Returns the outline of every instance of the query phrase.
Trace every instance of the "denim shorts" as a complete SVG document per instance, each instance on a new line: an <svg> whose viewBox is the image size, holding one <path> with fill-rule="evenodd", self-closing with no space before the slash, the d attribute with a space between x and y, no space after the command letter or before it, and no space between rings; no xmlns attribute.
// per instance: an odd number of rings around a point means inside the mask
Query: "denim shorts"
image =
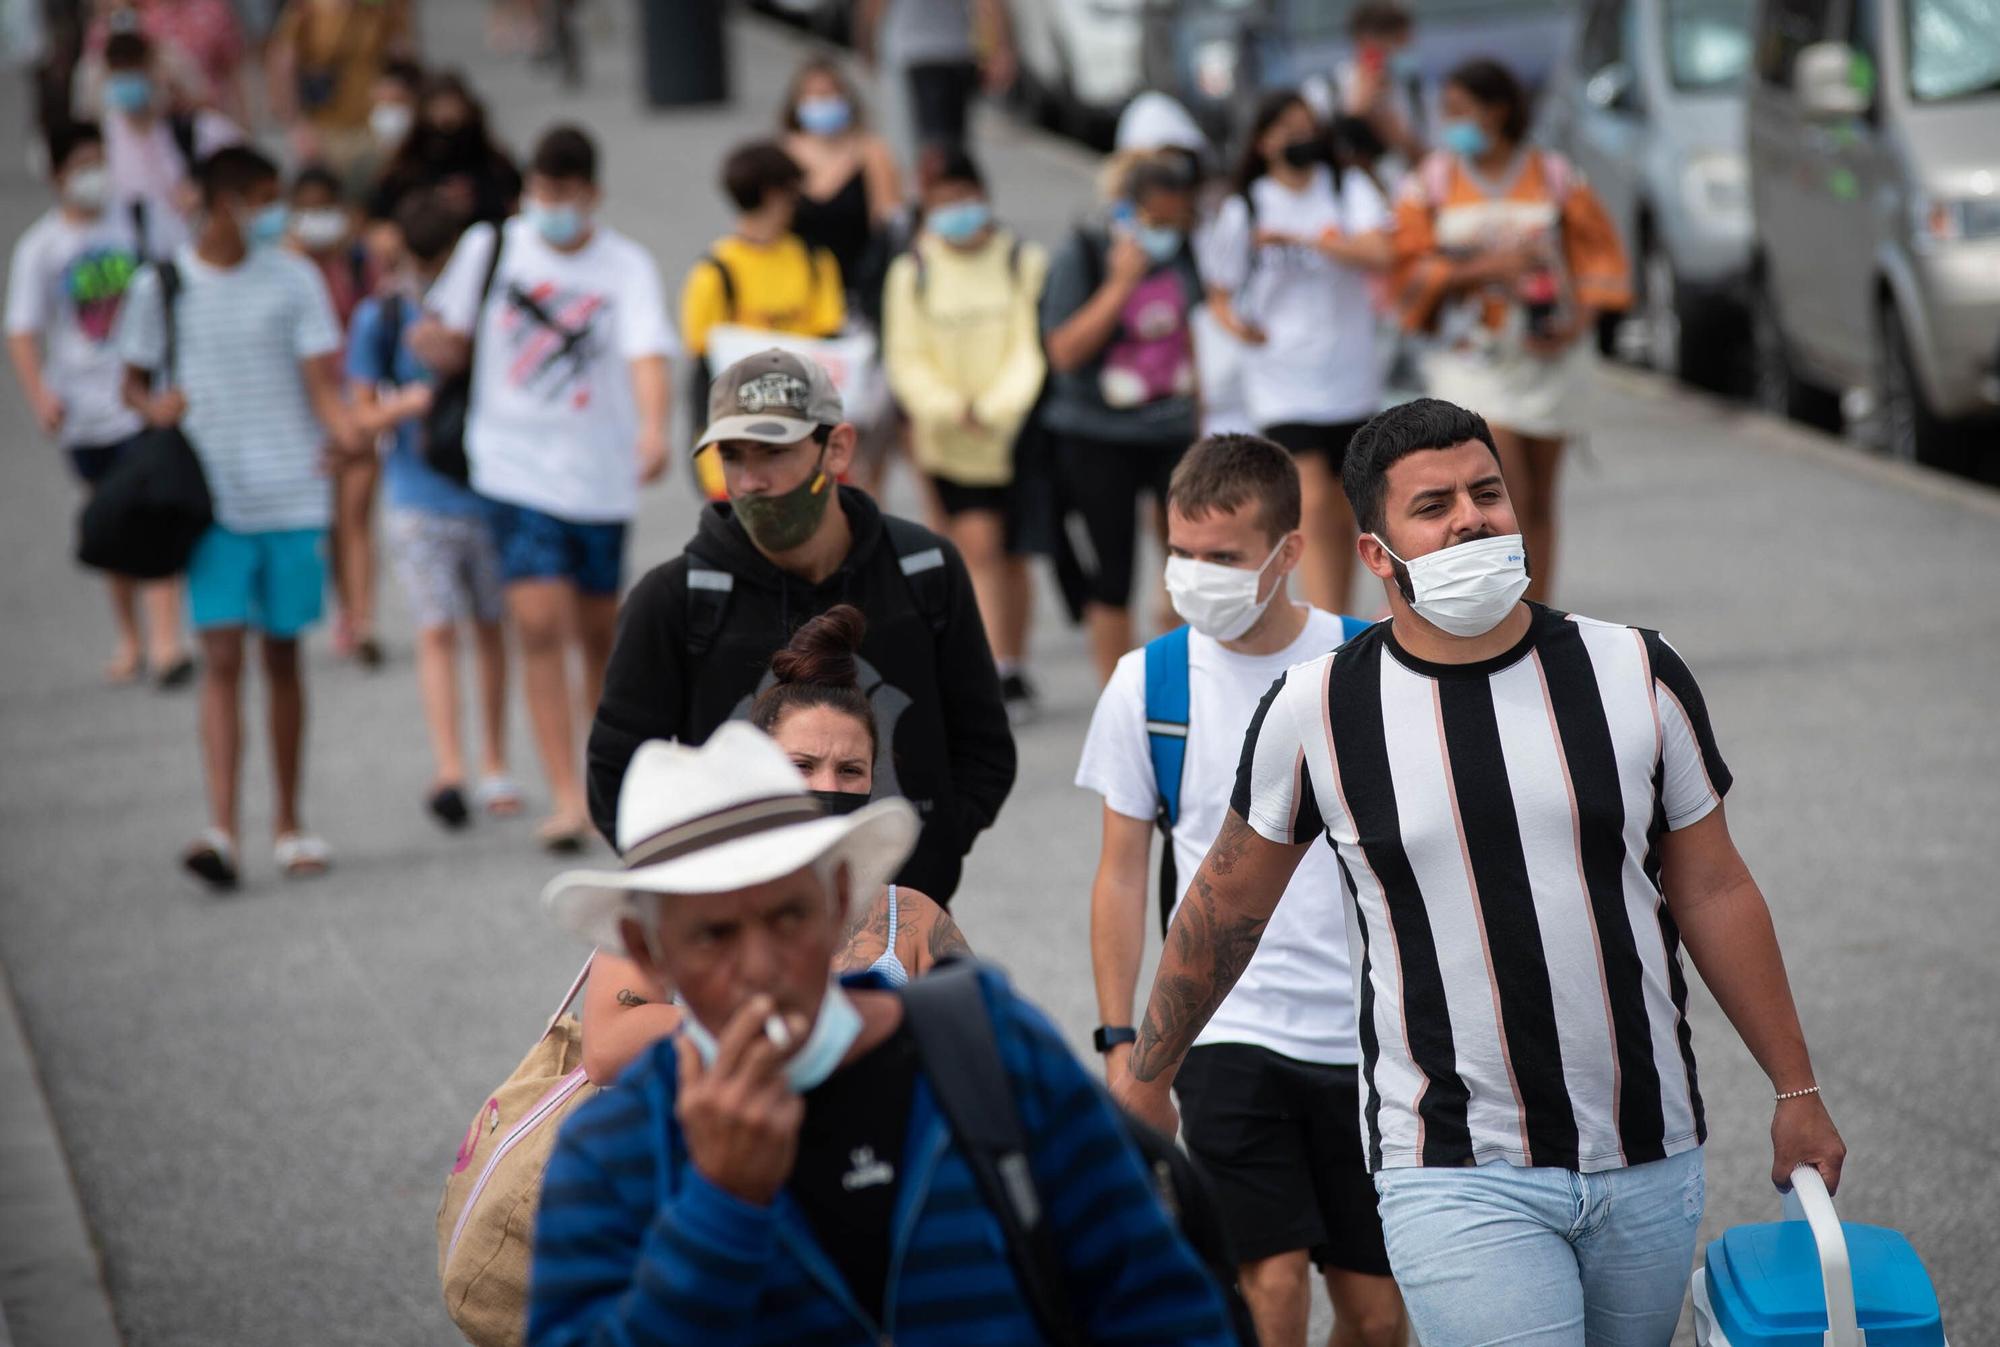
<svg viewBox="0 0 2000 1347"><path fill-rule="evenodd" d="M554 579L569 581L582 596L616 597L621 583L626 524L622 522L575 522L516 504L489 501L489 518L499 557L501 579L508 584L528 580Z"/></svg>
<svg viewBox="0 0 2000 1347"><path fill-rule="evenodd" d="M320 619L326 580L325 530L313 528L239 533L213 524L197 543L186 572L192 626L197 630L246 626L272 638L293 639Z"/></svg>

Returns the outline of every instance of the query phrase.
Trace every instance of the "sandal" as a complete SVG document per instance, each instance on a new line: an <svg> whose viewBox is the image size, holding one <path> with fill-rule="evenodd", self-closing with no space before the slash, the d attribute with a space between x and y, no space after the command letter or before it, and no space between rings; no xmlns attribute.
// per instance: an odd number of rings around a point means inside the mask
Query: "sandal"
<svg viewBox="0 0 2000 1347"><path fill-rule="evenodd" d="M217 892L233 890L238 886L239 878L233 842L228 834L214 826L203 830L196 841L183 853L181 866Z"/></svg>
<svg viewBox="0 0 2000 1347"><path fill-rule="evenodd" d="M473 802L491 818L509 818L518 816L524 809L524 799L518 786L507 775L495 773L484 776L474 788Z"/></svg>
<svg viewBox="0 0 2000 1347"><path fill-rule="evenodd" d="M290 832L277 837L274 846L274 858L281 875L288 879L309 878L324 874L330 869L332 861L331 849L323 840L312 834L301 832Z"/></svg>
<svg viewBox="0 0 2000 1347"><path fill-rule="evenodd" d="M195 671L195 664L190 656L183 654L157 672L154 679L155 687L162 691L176 690L186 685L191 681Z"/></svg>
<svg viewBox="0 0 2000 1347"><path fill-rule="evenodd" d="M458 785L443 785L434 790L427 800L427 808L432 815L447 828L453 830L463 829L470 821L470 815L463 792Z"/></svg>
<svg viewBox="0 0 2000 1347"><path fill-rule="evenodd" d="M380 670L385 661L385 653L379 641L374 636L366 636L357 640L354 645L354 657L363 668L372 671Z"/></svg>
<svg viewBox="0 0 2000 1347"><path fill-rule="evenodd" d="M587 843L588 825L580 825L561 818L551 818L537 828L537 839L547 852L557 855L574 855L583 851Z"/></svg>
<svg viewBox="0 0 2000 1347"><path fill-rule="evenodd" d="M122 686L136 683L143 676L145 668L142 656L135 650L126 655L117 656L107 661L103 667L103 677L107 684L114 686Z"/></svg>

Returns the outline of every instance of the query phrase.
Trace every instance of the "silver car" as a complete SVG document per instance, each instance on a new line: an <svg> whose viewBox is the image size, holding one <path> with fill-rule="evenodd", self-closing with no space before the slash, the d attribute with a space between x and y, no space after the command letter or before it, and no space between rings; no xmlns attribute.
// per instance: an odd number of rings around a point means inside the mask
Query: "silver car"
<svg viewBox="0 0 2000 1347"><path fill-rule="evenodd" d="M1756 25L1755 70L1749 97L1749 153L1755 218L1753 309L1759 398L1771 409L1821 423L1837 422L1843 392L1857 390L1879 409L1879 439L1897 457L1959 467L1996 438L1984 419L2000 407L2000 26L2000 0L1762 0Z"/></svg>
<svg viewBox="0 0 2000 1347"><path fill-rule="evenodd" d="M1743 78L1749 64L1752 0L1589 0L1583 7L1545 106L1542 138L1581 167L1611 214L1633 259L1635 308L1631 319L1607 328L1605 344L1654 368L1723 391L1740 383L1752 230L1744 153Z"/></svg>

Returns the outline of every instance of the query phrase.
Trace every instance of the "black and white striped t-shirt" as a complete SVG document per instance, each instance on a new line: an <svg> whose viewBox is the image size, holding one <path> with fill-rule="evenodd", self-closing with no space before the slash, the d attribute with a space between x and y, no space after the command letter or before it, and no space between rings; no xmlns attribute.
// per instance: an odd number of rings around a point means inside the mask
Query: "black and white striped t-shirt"
<svg viewBox="0 0 2000 1347"><path fill-rule="evenodd" d="M1529 633L1505 654L1471 665L1437 665L1408 656L1382 621L1323 658L1294 667L1267 694L1250 728L1232 806L1266 839L1299 844L1325 831L1339 856L1356 944L1364 1126L1370 1169L1493 1162L1598 1171L1662 1158L1696 1147L1705 1138L1676 927L1662 899L1658 845L1663 832L1692 825L1717 807L1730 784L1698 688L1682 660L1657 633L1532 607Z"/></svg>

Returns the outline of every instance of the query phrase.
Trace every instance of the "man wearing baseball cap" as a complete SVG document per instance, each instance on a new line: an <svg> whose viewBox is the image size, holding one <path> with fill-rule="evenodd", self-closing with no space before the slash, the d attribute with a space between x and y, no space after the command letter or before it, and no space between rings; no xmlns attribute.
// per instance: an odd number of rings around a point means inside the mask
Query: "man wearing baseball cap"
<svg viewBox="0 0 2000 1347"><path fill-rule="evenodd" d="M978 833L992 823L1014 780L1015 751L995 669L964 562L949 542L914 523L885 514L863 491L838 484L855 453L856 432L827 373L807 357L773 349L740 360L715 378L697 452L717 455L729 500L708 505L684 553L647 573L627 597L588 747L589 798L593 820L613 843L616 802L632 753L648 738L700 744L723 722L744 715L773 654L805 620L843 601L861 607L870 621L861 654L862 682L881 730L875 773L878 794L908 797L923 820L922 834L896 879L947 904L957 885L963 858Z"/></svg>

